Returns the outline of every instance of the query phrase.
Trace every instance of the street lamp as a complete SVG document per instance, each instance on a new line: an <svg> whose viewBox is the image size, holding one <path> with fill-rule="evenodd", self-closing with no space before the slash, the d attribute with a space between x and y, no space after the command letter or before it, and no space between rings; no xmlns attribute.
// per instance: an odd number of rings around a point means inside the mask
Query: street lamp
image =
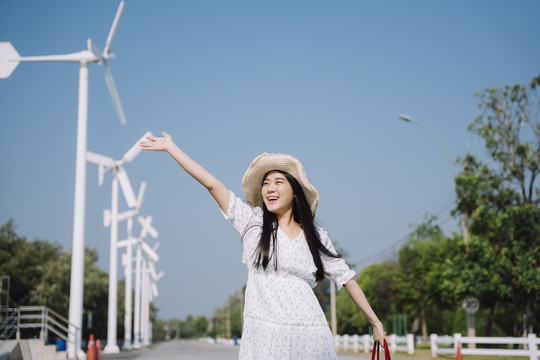
<svg viewBox="0 0 540 360"><path fill-rule="evenodd" d="M407 122L412 123L416 125L421 127L430 137L437 146L454 167L455 167L455 163L450 157L448 154L440 144L429 131L422 123L416 122L412 120L410 116L401 114L397 116L400 119Z"/></svg>
<svg viewBox="0 0 540 360"><path fill-rule="evenodd" d="M439 148L441 151L454 167L456 173L457 175L457 168L455 163L440 144L433 136L424 125L418 122L413 121L410 116L401 114L397 117L404 121L409 122L422 127ZM465 211L462 215L460 220L464 243L467 245L469 237L468 226L468 222L469 216ZM467 312L468 336L474 337L476 334L474 324L474 318L473 316L474 312ZM475 348L475 343L469 344L469 348ZM467 298L464 302L464 307L465 309L465 304L468 300ZM477 301L476 299L473 300Z"/></svg>

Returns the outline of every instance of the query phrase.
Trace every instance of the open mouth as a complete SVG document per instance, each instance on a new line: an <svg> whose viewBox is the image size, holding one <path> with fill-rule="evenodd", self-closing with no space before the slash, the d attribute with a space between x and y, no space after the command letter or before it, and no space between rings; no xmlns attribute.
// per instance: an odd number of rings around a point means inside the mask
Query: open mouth
<svg viewBox="0 0 540 360"><path fill-rule="evenodd" d="M275 196L271 196L267 198L267 201L270 203L276 202L279 198L280 197Z"/></svg>

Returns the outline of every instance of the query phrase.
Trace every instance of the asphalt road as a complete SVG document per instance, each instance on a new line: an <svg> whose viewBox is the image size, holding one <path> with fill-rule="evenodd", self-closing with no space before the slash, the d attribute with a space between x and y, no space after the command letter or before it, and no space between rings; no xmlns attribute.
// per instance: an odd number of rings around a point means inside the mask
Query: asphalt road
<svg viewBox="0 0 540 360"><path fill-rule="evenodd" d="M214 344L209 344L196 341L170 341L156 344L144 349L128 351L124 351L118 354L101 356L103 360L126 360L130 359L147 360L229 360L238 360L239 347L226 345ZM339 353L339 360L360 359L371 359L371 355L362 353L358 354L346 353ZM414 357L392 355L392 360L412 360ZM380 358L384 358L383 353Z"/></svg>

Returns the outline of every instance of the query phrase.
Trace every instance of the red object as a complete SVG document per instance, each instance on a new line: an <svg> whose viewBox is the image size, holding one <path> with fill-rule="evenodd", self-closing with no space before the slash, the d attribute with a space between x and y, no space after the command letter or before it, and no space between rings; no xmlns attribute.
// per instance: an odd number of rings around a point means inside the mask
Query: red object
<svg viewBox="0 0 540 360"><path fill-rule="evenodd" d="M97 360L96 353L96 348L93 334L90 334L88 345L87 354L87 360Z"/></svg>
<svg viewBox="0 0 540 360"><path fill-rule="evenodd" d="M461 351L461 346L459 340L457 346L456 360L463 360L463 357Z"/></svg>
<svg viewBox="0 0 540 360"><path fill-rule="evenodd" d="M379 360L379 351L380 343L378 342L374 342L371 360L375 360L375 354L376 352L377 356L376 360ZM383 344L383 348L384 352L385 360L391 360L390 353L386 339L385 339Z"/></svg>
<svg viewBox="0 0 540 360"><path fill-rule="evenodd" d="M96 342L96 360L102 360L101 355L101 343L100 339L97 339Z"/></svg>

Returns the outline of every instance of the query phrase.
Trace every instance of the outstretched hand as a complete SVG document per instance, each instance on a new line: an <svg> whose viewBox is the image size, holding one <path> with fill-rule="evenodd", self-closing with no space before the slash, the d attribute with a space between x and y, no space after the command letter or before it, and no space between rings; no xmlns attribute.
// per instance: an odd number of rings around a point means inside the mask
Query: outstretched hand
<svg viewBox="0 0 540 360"><path fill-rule="evenodd" d="M168 151L173 143L172 138L168 133L162 132L162 137L149 136L145 137L150 141L140 141L140 145L143 150L158 151Z"/></svg>
<svg viewBox="0 0 540 360"><path fill-rule="evenodd" d="M386 333L384 330L382 323L379 322L379 323L373 326L373 338L375 342L383 343L383 342L386 338Z"/></svg>

